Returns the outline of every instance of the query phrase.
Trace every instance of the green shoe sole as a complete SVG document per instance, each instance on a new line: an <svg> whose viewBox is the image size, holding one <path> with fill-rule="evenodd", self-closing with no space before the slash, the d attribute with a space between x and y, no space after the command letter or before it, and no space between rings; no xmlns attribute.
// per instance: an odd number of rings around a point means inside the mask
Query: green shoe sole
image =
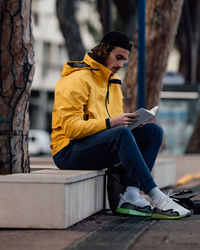
<svg viewBox="0 0 200 250"><path fill-rule="evenodd" d="M153 219L167 219L168 220L179 219L187 217L191 216L190 215L178 216L171 216L157 213L153 213L151 217Z"/></svg>
<svg viewBox="0 0 200 250"><path fill-rule="evenodd" d="M152 215L152 213L148 213L135 210L131 209L121 208L117 208L116 211L118 213L126 214L131 215L140 216L147 217L151 217Z"/></svg>

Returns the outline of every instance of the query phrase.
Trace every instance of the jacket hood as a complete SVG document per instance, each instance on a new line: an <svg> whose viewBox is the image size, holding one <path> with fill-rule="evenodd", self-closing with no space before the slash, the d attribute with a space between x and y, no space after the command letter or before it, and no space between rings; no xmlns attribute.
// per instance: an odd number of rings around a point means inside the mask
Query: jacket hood
<svg viewBox="0 0 200 250"><path fill-rule="evenodd" d="M72 73L73 72L85 69L87 70L96 71L103 75L103 78L109 79L109 83L116 83L121 84L121 82L120 77L115 73L116 74L112 74L111 70L108 69L108 68L101 64L96 61L89 56L87 52L83 60L81 61L72 61L66 62L62 70L61 75L63 77L64 77Z"/></svg>
<svg viewBox="0 0 200 250"><path fill-rule="evenodd" d="M66 62L63 67L61 74L62 77L66 76L72 73L73 72L83 69L91 69L91 67L87 64L83 62L85 61L69 61L71 62Z"/></svg>
<svg viewBox="0 0 200 250"><path fill-rule="evenodd" d="M106 74L110 75L111 71L107 68L94 60L86 53L84 59L81 61L72 61L66 62L62 70L61 75L63 77L68 75L72 73L73 72L85 69L89 70L100 71L105 73L106 71Z"/></svg>

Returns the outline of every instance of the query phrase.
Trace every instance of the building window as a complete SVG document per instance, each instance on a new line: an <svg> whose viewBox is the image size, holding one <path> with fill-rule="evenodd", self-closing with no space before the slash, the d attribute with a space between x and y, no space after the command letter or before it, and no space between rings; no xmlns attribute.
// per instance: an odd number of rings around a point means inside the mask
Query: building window
<svg viewBox="0 0 200 250"><path fill-rule="evenodd" d="M51 54L51 44L48 42L44 42L43 47L43 62L42 66L43 64L42 69L42 77L45 77L47 74L50 68L51 60L50 62Z"/></svg>
<svg viewBox="0 0 200 250"><path fill-rule="evenodd" d="M33 13L33 19L35 26L38 26L39 24L39 17L38 13L34 12Z"/></svg>

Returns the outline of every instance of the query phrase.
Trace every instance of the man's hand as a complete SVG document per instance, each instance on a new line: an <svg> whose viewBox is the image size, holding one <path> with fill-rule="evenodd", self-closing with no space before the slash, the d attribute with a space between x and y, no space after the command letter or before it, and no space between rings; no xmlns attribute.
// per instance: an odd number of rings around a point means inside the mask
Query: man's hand
<svg viewBox="0 0 200 250"><path fill-rule="evenodd" d="M128 113L123 113L113 118L110 118L110 123L111 127L120 126L127 126L138 120L137 118L139 115L140 114Z"/></svg>

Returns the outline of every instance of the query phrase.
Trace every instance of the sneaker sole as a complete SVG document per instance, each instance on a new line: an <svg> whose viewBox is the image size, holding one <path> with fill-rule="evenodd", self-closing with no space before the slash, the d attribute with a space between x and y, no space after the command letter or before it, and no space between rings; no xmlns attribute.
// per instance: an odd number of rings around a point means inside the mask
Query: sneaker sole
<svg viewBox="0 0 200 250"><path fill-rule="evenodd" d="M117 208L116 211L118 213L126 214L131 215L140 216L147 217L151 217L152 215L152 213L147 213L131 209L121 208Z"/></svg>
<svg viewBox="0 0 200 250"><path fill-rule="evenodd" d="M182 216L171 216L157 213L153 213L151 216L152 219L169 219L167 220L179 219L191 216L191 214L187 214Z"/></svg>

